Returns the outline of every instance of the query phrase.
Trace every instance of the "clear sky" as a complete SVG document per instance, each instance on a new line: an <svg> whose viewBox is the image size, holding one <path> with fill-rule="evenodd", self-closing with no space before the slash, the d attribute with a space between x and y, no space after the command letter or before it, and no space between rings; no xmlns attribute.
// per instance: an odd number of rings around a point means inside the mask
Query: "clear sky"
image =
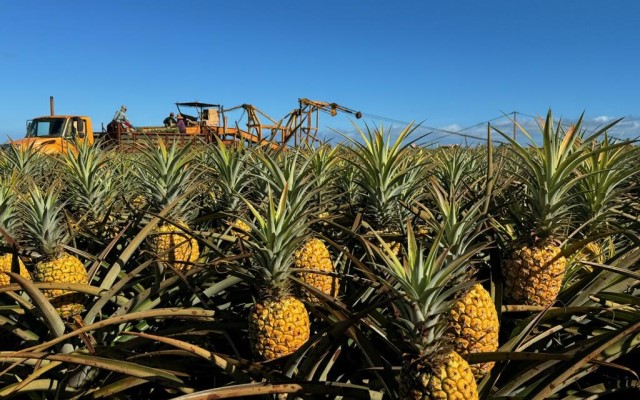
<svg viewBox="0 0 640 400"><path fill-rule="evenodd" d="M55 96L56 113L90 115L96 125L107 124L120 104L128 105L128 115L134 126L158 125L180 100L219 103L228 108L245 103L252 104L278 120L295 108L300 97L336 103L366 113L365 121L380 124L376 116L401 121L419 121L430 127L457 130L515 111L532 115L545 114L549 108L566 119L576 118L584 111L590 122L625 116L625 135L639 136L640 52L640 1L553 0L419 1L362 0L284 1L127 0L55 1L0 1L0 136L20 137L29 118L49 113L49 96ZM320 124L340 130L352 129L347 116L332 119L325 115Z"/></svg>

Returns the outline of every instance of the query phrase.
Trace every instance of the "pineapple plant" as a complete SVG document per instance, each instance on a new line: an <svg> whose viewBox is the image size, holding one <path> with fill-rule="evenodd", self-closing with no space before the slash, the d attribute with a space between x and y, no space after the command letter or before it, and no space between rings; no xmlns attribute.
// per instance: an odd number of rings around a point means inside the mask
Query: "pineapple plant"
<svg viewBox="0 0 640 400"><path fill-rule="evenodd" d="M18 222L16 210L16 196L11 179L0 178L0 244L7 246L10 240L15 240L17 232ZM14 253L2 253L0 256L0 286L9 284L11 281L10 276L1 272L5 271L12 271L14 257ZM26 279L31 280L31 275L20 258L17 257L17 272Z"/></svg>
<svg viewBox="0 0 640 400"><path fill-rule="evenodd" d="M118 233L118 224L113 213L119 191L110 166L113 162L108 153L95 146L82 142L74 148L69 150L63 155L62 162L64 167L65 183L65 191L68 208L75 221L74 225L79 229L98 239L111 239Z"/></svg>
<svg viewBox="0 0 640 400"><path fill-rule="evenodd" d="M516 238L508 248L502 266L505 288L505 298L508 303L541 306L546 306L554 302L561 288L566 272L567 260L561 246L565 240L573 215L573 202L576 196L571 190L585 177L573 173L578 167L595 152L589 148L591 141L597 139L610 125L597 131L586 138L581 137L582 115L573 129L565 130L561 122L555 123L550 110L541 126L542 146L525 147L500 130L496 129L510 144L509 150L513 157L511 165L516 169L512 171L521 181L521 190L518 194L520 200L519 207L511 210L516 228ZM520 129L531 142L535 143L533 139L520 125Z"/></svg>
<svg viewBox="0 0 640 400"><path fill-rule="evenodd" d="M341 148L339 147L331 147L325 143L316 148L309 147L302 153L310 162L309 167L316 178L314 184L317 191L315 202L318 206L319 213L318 218L327 220L331 218L331 213L328 211L335 196L335 187L334 182L336 178L337 167L340 161L338 154Z"/></svg>
<svg viewBox="0 0 640 400"><path fill-rule="evenodd" d="M310 337L310 319L303 302L296 296L293 286L295 254L307 238L310 221L309 216L315 212L311 201L315 193L313 185L313 175L309 173L308 163L299 163L298 154L294 150L287 154L279 153L271 154L265 153L255 154L261 163L264 174L258 177L266 184L267 198L258 206L254 206L248 200L244 200L252 215L252 221L245 221L251 228L246 245L253 255L251 268L245 272L246 280L251 282L257 293L255 303L251 310L249 320L249 336L253 352L259 359L272 360L289 355L302 346Z"/></svg>
<svg viewBox="0 0 640 400"><path fill-rule="evenodd" d="M23 198L24 224L24 236L29 248L39 255L38 259L33 268L33 280L37 282L58 283L75 283L88 284L88 275L84 264L75 256L65 251L64 246L68 243L70 236L63 221L63 205L58 202L58 189L56 184L45 191L35 186ZM84 309L83 303L84 295L73 291L61 289L48 289L43 292L62 317L67 318L79 315Z"/></svg>
<svg viewBox="0 0 640 400"><path fill-rule="evenodd" d="M242 196L246 196L251 189L253 178L249 166L252 153L243 147L236 147L227 145L218 139L217 145L207 148L203 155L202 163L206 169L204 173L214 183L209 190L209 203L208 208L213 212L221 212L233 217L227 218L226 225L231 226L231 234L243 239L247 239L250 228L241 217L246 217L247 211L242 200Z"/></svg>
<svg viewBox="0 0 640 400"><path fill-rule="evenodd" d="M576 170L576 174L582 177L577 187L578 195L575 204L576 220L585 226L581 233L582 239L578 245L577 251L572 255L569 275L565 281L565 286L575 273L583 271L592 272L593 268L578 261L590 261L602 264L607 259L612 257L615 249L613 234L621 226L619 212L632 204L631 192L635 186L633 180L640 170L637 165L640 154L637 148L628 141L612 141L605 132L603 140L591 142L590 155L580 165ZM579 246L586 241L587 245Z"/></svg>
<svg viewBox="0 0 640 400"><path fill-rule="evenodd" d="M343 160L348 163L355 169L356 173L354 178L360 193L360 206L364 213L365 218L373 232L390 237L401 237L402 222L409 216L409 212L401 203L411 204L413 200L419 196L421 184L420 175L424 160L420 157L415 157L410 146L413 142L405 141L416 128L410 123L398 135L393 143L390 130L385 136L383 128L371 130L367 128L366 134L358 128L361 138L361 143L347 136L347 138L352 147L346 146ZM395 255L399 254L401 243L397 241L390 241L389 248Z"/></svg>
<svg viewBox="0 0 640 400"><path fill-rule="evenodd" d="M317 216L319 210L325 209L325 203L321 195L327 188L317 183L320 181L326 184L329 179L325 176L328 168L327 164L333 163L327 155L325 161L318 161L318 157L312 156L305 157L304 150L299 150L286 154L278 154L274 155L264 154L259 157L265 174L263 176L266 180L269 187L273 189L279 197L286 189L290 204L309 203L307 207L310 212ZM295 274L305 283L330 296L335 296L337 288L337 281L331 275L315 273L307 270L316 270L327 273L331 273L335 271L328 249L324 243L317 238L308 238L294 253L294 264L296 268L303 269ZM317 298L303 288L302 293L306 300L315 301ZM311 204L307 199L308 193L313 193ZM325 165L319 168L318 163ZM306 185L312 186L306 189Z"/></svg>
<svg viewBox="0 0 640 400"><path fill-rule="evenodd" d="M310 319L304 303L294 295L292 288L294 253L305 238L308 226L306 205L302 202L287 203L288 192L286 186L277 204L269 190L267 203L260 212L248 203L255 221L251 229L250 238L246 243L253 254L253 266L247 273L247 281L252 283L258 292L257 299L250 312L248 330L253 353L262 360L274 360L288 355L296 351L310 338Z"/></svg>
<svg viewBox="0 0 640 400"><path fill-rule="evenodd" d="M404 355L399 380L399 399L479 399L475 378L470 366L456 351L447 332L449 325L448 317L453 305L465 287L464 281L471 256L482 250L481 246L470 248L468 252L451 258L440 244L441 233L437 236L428 251L416 242L413 230L409 225L407 229L407 239L406 256L401 260L392 254L381 249L373 248L384 262L379 267L393 278L389 284L399 318L395 317L402 334L403 344L407 349Z"/></svg>
<svg viewBox="0 0 640 400"><path fill-rule="evenodd" d="M33 143L26 145L13 144L7 147L2 153L3 157L0 160L2 163L2 168L16 174L18 178L34 179L45 176L41 173L45 168L46 159L43 153L38 150ZM15 182L19 184L22 182Z"/></svg>
<svg viewBox="0 0 640 400"><path fill-rule="evenodd" d="M189 225L195 215L195 210L187 196L196 174L193 169L193 153L190 153L190 146L178 147L175 143L168 147L160 140L157 146L147 146L141 152L141 161L137 169L138 184L149 203L148 210L153 213L167 212L166 217L153 231L150 235L149 246L152 252L160 259L165 261L181 272L187 271L193 267L201 254L197 240L189 234L190 229Z"/></svg>

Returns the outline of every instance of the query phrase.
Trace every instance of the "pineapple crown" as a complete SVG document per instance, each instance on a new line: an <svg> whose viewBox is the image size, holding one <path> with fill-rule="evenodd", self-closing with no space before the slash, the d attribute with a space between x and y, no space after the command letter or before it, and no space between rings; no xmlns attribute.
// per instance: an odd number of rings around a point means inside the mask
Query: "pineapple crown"
<svg viewBox="0 0 640 400"><path fill-rule="evenodd" d="M180 147L175 143L168 147L160 140L157 146L146 146L141 153L141 161L138 166L138 183L150 205L152 211L159 212L168 207L172 207L168 217L177 221L186 222L190 220L197 211L190 203L191 199L183 195L190 189L191 185L198 175L194 170L194 153L190 152L191 146L187 145Z"/></svg>
<svg viewBox="0 0 640 400"><path fill-rule="evenodd" d="M13 144L7 147L3 154L3 161L9 169L14 171L20 175L26 177L32 177L37 176L45 160L45 155L35 147L35 142L32 142L27 145L21 144Z"/></svg>
<svg viewBox="0 0 640 400"><path fill-rule="evenodd" d="M246 243L252 253L255 268L248 272L248 280L261 288L269 287L272 291L283 295L289 291L291 271L293 263L293 256L296 250L306 238L310 221L309 216L312 211L308 206L309 201L314 192L313 190L307 190L305 195L299 192L296 201L291 202L288 197L288 184L285 183L283 190L278 201L274 198L271 188L268 188L267 199L259 209L253 206L249 201L245 201L255 221L245 221L251 228L249 234L250 238Z"/></svg>
<svg viewBox="0 0 640 400"><path fill-rule="evenodd" d="M627 184L640 170L638 159L640 155L638 148L631 145L636 141L612 141L605 132L602 142L592 142L592 152L578 168L577 172L584 178L580 180L579 189L580 202L578 202L577 209L580 222L587 223L589 232L594 232L601 228L606 229L608 224L616 217L615 208L624 197L635 185Z"/></svg>
<svg viewBox="0 0 640 400"><path fill-rule="evenodd" d="M305 238L310 222L310 215L316 211L311 201L319 189L314 185L315 179L309 167L309 160L300 162L298 150L294 150L290 153L254 152L259 164L258 170L262 172L256 176L256 180L265 183L267 196L257 207L243 197L253 217L253 221L243 221L251 227L247 246L252 250L254 262L258 266L252 279L258 286L275 288L278 292L286 293L290 284L290 270L293 263L294 252Z"/></svg>
<svg viewBox="0 0 640 400"><path fill-rule="evenodd" d="M356 182L360 189L365 213L376 229L387 227L393 230L399 226L392 226L394 221L403 221L408 214L407 210L402 206L401 202L410 203L420 186L419 169L423 164L412 159L410 146L416 141L404 141L416 128L410 123L399 134L396 140L392 142L390 129L384 136L384 127L372 130L367 126L366 133L356 126L363 142L344 136L353 147L345 147L346 152L344 160L353 165L358 172L356 176Z"/></svg>
<svg viewBox="0 0 640 400"><path fill-rule="evenodd" d="M393 278L389 284L391 291L397 298L394 303L401 316L398 325L404 333L408 343L419 353L434 353L447 348L448 339L445 334L448 328L447 315L459 295L475 283L467 279L472 257L486 248L484 244L474 246L462 254L452 257L450 252L442 244L443 231L439 232L427 252L421 243L417 244L410 222L407 222L407 245L405 257L401 260L391 252L384 240L375 234L384 249L373 246L371 247L384 261L378 266Z"/></svg>
<svg viewBox="0 0 640 400"><path fill-rule="evenodd" d="M317 193L318 189L316 185L318 177L314 175L311 165L312 159L305 159L302 155L302 150L298 149L292 149L286 152L280 151L275 152L263 151L258 151L254 152L255 157L259 165L260 173L256 175L257 180L263 183L265 190L261 193L265 193L268 188L273 192L275 197L280 198L285 191L287 192L286 198L288 204L309 203L309 191Z"/></svg>
<svg viewBox="0 0 640 400"><path fill-rule="evenodd" d="M567 228L571 220L577 192L573 190L585 176L574 174L578 167L597 150L590 148L591 142L595 140L618 121L615 121L587 136L581 128L583 116L569 129L565 129L560 121L555 123L550 109L545 120L539 124L543 145L537 146L531 135L520 125L514 121L516 125L533 145L528 149L505 133L493 127L510 145L509 149L513 156L511 164L514 168L513 174L520 180L524 189L521 194L523 199L518 210L513 210L512 215L520 217L516 222L520 227L521 235L531 235L540 240L551 239Z"/></svg>
<svg viewBox="0 0 640 400"><path fill-rule="evenodd" d="M447 191L437 179L431 178L429 189L436 205L435 210L437 215L433 215L430 210L420 204L419 205L426 215L434 230L442 232L442 243L454 257L465 253L468 247L478 242L484 230L482 226L485 220L482 208L486 202L484 196L469 198L465 198L465 192L451 188Z"/></svg>
<svg viewBox="0 0 640 400"><path fill-rule="evenodd" d="M0 237L0 243L6 243L5 234L11 237L15 236L18 223L18 219L15 211L16 199L16 192L15 194L13 183L11 179L0 178L0 229L2 229L3 233Z"/></svg>
<svg viewBox="0 0 640 400"><path fill-rule="evenodd" d="M443 188L449 193L455 193L461 190L464 190L470 179L477 179L482 171L482 168L478 161L478 155L473 153L467 148L458 146L446 147L437 149L433 157L434 165L434 173Z"/></svg>
<svg viewBox="0 0 640 400"><path fill-rule="evenodd" d="M48 259L54 259L58 257L63 250L63 246L69 241L70 237L68 233L66 224L63 221L63 210L64 204L58 201L58 184L53 184L45 192L34 184L26 195L23 204L23 215L25 234L29 246L44 257Z"/></svg>
<svg viewBox="0 0 640 400"><path fill-rule="evenodd" d="M218 208L228 212L234 212L241 208L243 204L242 200L240 196L246 194L251 184L249 161L251 153L242 147L228 146L218 138L216 146L207 147L203 156L203 164L209 168L209 172L215 177L214 181L220 193L216 200Z"/></svg>
<svg viewBox="0 0 640 400"><path fill-rule="evenodd" d="M340 147L332 147L328 144L324 144L315 149L315 151L312 147L306 157L310 158L310 168L313 174L316 178L315 185L319 189L318 196L318 204L322 204L327 197L333 197L332 192L335 188L333 183L337 176L331 172L335 172L339 161L338 154Z"/></svg>
<svg viewBox="0 0 640 400"><path fill-rule="evenodd" d="M103 151L97 146L90 145L86 142L81 142L75 147L75 151L69 150L64 154L63 161L66 173L65 190L66 197L73 208L86 212L90 212L97 216L104 217L109 209L113 206L118 192L113 174L109 166L110 160L108 153Z"/></svg>

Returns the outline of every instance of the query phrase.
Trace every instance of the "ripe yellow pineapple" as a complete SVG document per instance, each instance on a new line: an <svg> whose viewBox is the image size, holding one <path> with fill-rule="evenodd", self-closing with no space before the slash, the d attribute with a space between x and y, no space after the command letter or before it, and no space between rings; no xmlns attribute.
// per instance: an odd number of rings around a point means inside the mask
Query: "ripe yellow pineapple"
<svg viewBox="0 0 640 400"><path fill-rule="evenodd" d="M159 259L171 263L177 270L182 272L190 270L198 259L200 255L198 241L186 233L179 227L181 225L163 224L154 229L152 234L150 247Z"/></svg>
<svg viewBox="0 0 640 400"><path fill-rule="evenodd" d="M83 263L76 257L70 254L64 252L59 255L49 259L36 263L34 270L34 280L38 282L57 283L61 282L68 283L75 283L88 284L88 277L86 269ZM67 290L55 289L42 291L63 318L70 317L81 314L84 309L83 300L85 299L83 294Z"/></svg>
<svg viewBox="0 0 640 400"><path fill-rule="evenodd" d="M253 350L256 355L265 360L276 359L290 354L301 346L310 338L310 322L308 313L303 303L299 300L292 296L286 296L279 298L265 298L256 304L249 315L249 335L253 346Z"/></svg>
<svg viewBox="0 0 640 400"><path fill-rule="evenodd" d="M34 184L24 202L26 236L28 244L34 250L42 256L36 263L33 270L33 277L35 282L60 283L75 283L88 284L88 274L82 262L76 257L64 251L63 246L69 240L69 236L62 221L62 206L57 203L57 189L54 184L44 193ZM83 303L84 295L73 291L58 289L43 290L45 295L63 318L71 317L80 314L84 309Z"/></svg>
<svg viewBox="0 0 640 400"><path fill-rule="evenodd" d="M471 367L456 351L450 351L440 356L436 359L414 358L405 360L402 368L399 394L401 399L429 400L441 400L456 399L473 400L478 399L477 387Z"/></svg>
<svg viewBox="0 0 640 400"><path fill-rule="evenodd" d="M248 233L252 232L251 231L251 227L245 222L241 219L237 218L233 221L232 226L232 234L238 238L245 240L247 240L249 237Z"/></svg>
<svg viewBox="0 0 640 400"><path fill-rule="evenodd" d="M329 273L334 272L334 268L329 251L325 244L319 239L315 238L311 238L304 243L302 247L297 250L294 255L296 268L308 270L316 270ZM315 273L306 271L301 271L297 273L301 280L317 289L321 292L329 296L335 296L337 293L337 279L331 275ZM307 299L311 301L317 301L317 299L313 294L303 291Z"/></svg>
<svg viewBox="0 0 640 400"><path fill-rule="evenodd" d="M481 352L495 352L498 348L499 322L494 303L488 291L481 284L476 284L460 299L454 303L450 313L450 323L453 329L453 343L455 351L462 355ZM494 362L483 363L470 365L475 378L480 379L493 368Z"/></svg>
<svg viewBox="0 0 640 400"><path fill-rule="evenodd" d="M11 280L9 275L2 273L4 271L11 271L12 266L13 254L9 253L4 254L0 255L0 286L11 284ZM18 258L19 271L18 271L21 276L31 281L31 277L23 262Z"/></svg>
<svg viewBox="0 0 640 400"><path fill-rule="evenodd" d="M562 256L560 247L551 244L534 246L523 244L516 244L511 249L509 258L505 260L502 267L505 280L505 291L507 300L515 304L532 305L547 305L554 302L560 290L566 269L566 258Z"/></svg>

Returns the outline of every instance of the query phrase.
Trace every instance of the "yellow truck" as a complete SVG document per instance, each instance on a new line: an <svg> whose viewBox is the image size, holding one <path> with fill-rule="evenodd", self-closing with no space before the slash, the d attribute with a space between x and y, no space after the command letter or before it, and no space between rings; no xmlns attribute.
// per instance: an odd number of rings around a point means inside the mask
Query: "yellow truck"
<svg viewBox="0 0 640 400"><path fill-rule="evenodd" d="M89 144L93 144L95 139L94 135L92 122L90 118L86 116L64 115L55 115L53 97L50 97L50 115L35 118L27 122L26 134L24 138L10 141L2 146L6 147L11 145L24 147L31 146L36 149L45 153L61 153L65 152L69 149L74 149L76 145L85 142Z"/></svg>
<svg viewBox="0 0 640 400"><path fill-rule="evenodd" d="M46 153L62 153L67 151L70 147L74 148L76 143L86 142L90 144L94 144L94 135L92 123L90 118L86 116L56 115L49 115L35 118L27 122L27 128L26 137L9 142L14 145L25 146L33 146L33 148Z"/></svg>

